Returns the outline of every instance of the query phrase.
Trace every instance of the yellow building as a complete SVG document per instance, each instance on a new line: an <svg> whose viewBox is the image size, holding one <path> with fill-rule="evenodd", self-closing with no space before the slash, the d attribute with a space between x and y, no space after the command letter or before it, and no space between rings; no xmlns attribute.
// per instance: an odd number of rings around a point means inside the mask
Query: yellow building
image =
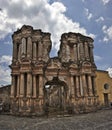
<svg viewBox="0 0 112 130"><path fill-rule="evenodd" d="M96 81L97 93L99 97L99 101L101 105L106 106L110 106L111 105L112 107L111 103L112 105L112 77L111 79L107 71L99 70L97 70L96 73Z"/></svg>

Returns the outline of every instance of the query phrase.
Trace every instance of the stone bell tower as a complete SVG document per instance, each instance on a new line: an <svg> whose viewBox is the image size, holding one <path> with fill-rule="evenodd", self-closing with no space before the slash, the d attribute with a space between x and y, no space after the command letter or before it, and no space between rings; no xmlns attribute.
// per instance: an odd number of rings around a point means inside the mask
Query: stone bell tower
<svg viewBox="0 0 112 130"><path fill-rule="evenodd" d="M19 30L15 31L12 37L13 41L13 56L11 68L12 70L11 76L12 76L11 96L11 103L12 101L11 109L12 113L18 114L19 113L26 114L24 113L37 112L35 111L41 112L41 106L43 103L43 78L42 76L43 72L42 68L43 64L47 62L49 59L49 54L51 47L50 34L48 33L44 33L40 30L35 30L30 26L25 26L25 25Z"/></svg>
<svg viewBox="0 0 112 130"><path fill-rule="evenodd" d="M63 66L66 66L69 72L69 76L71 83L71 98L72 102L76 108L81 109L80 106L84 107L84 109L88 111L90 109L89 106L89 105L94 107L98 102L98 98L96 90L95 77L96 77L95 73L96 69L96 66L94 62L93 49L93 39L89 37L84 36L78 33L73 33L69 32L71 33L66 33L62 35L60 49L58 54Z"/></svg>

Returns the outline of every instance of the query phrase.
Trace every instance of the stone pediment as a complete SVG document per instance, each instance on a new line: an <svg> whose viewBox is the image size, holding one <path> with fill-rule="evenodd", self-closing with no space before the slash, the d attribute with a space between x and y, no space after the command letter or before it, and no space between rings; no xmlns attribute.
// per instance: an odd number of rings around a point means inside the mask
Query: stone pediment
<svg viewBox="0 0 112 130"><path fill-rule="evenodd" d="M91 63L87 61L84 61L82 64L82 66L87 67L91 67Z"/></svg>
<svg viewBox="0 0 112 130"><path fill-rule="evenodd" d="M72 64L68 67L73 68L78 68L78 65L76 64Z"/></svg>

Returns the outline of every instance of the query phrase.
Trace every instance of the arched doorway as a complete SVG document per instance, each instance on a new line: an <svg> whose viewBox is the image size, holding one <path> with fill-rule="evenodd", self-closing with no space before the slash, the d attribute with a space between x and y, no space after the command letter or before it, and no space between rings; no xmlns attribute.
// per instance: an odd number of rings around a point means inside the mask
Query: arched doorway
<svg viewBox="0 0 112 130"><path fill-rule="evenodd" d="M48 113L53 113L64 112L64 111L66 107L67 90L67 86L66 83L58 79L58 77L54 77L53 80L47 82L44 87L44 96L45 94L44 98L45 98L44 100L45 108L48 108L46 109L50 112Z"/></svg>

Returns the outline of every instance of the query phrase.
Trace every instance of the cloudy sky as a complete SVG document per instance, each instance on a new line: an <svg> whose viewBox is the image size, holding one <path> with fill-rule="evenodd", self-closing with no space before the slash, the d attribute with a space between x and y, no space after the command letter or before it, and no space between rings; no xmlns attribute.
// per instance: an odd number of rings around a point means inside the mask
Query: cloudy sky
<svg viewBox="0 0 112 130"><path fill-rule="evenodd" d="M78 32L88 36L91 36L94 40L94 55L96 64L98 69L105 70L111 70L112 66L112 12L111 14L112 8L112 0L0 0L0 86L2 85L9 84L10 82L10 70L8 66L9 65L11 64L12 54L12 41L11 36L15 30L16 31L19 27L20 29L23 24L31 25L35 28L38 29L42 29L42 31L46 31L51 33L52 35L52 40L53 48L52 46L51 56L55 56L59 48L59 46L60 42L59 42L61 34L65 32Z"/></svg>

